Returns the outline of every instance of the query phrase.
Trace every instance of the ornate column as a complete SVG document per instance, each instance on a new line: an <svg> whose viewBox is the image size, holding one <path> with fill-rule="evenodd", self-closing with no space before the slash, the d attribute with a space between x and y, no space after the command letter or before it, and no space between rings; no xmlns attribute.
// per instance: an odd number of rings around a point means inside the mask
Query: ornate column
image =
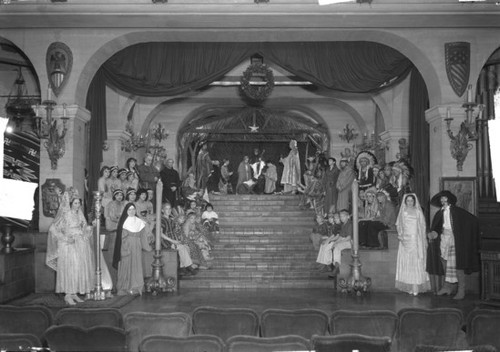
<svg viewBox="0 0 500 352"><path fill-rule="evenodd" d="M397 154L398 155L400 151L399 142L402 137L406 140L407 146L409 143L409 130L404 129L391 129L380 133L379 137L383 143L384 142L388 149L385 154L386 156L386 163L392 161L398 160Z"/></svg>
<svg viewBox="0 0 500 352"><path fill-rule="evenodd" d="M59 120L64 114L68 118L67 125L67 130L64 139L64 155L59 159L55 170L51 168L51 162L46 148L44 144L46 140L42 138L40 149L40 179L39 184L40 188L39 195L40 208L39 217L39 228L41 232L46 232L54 219L55 214L54 210L57 211L58 205L52 202L57 202L57 195L54 187L62 187L64 188L72 186L78 189L80 195L83 199L84 191L85 170L87 161L88 150L88 140L86 130L86 125L90 120L90 115L89 111L77 105L69 105L64 109L62 105L55 105L53 112L53 117ZM39 113L45 118L43 108Z"/></svg>
<svg viewBox="0 0 500 352"><path fill-rule="evenodd" d="M113 166L114 164L120 168L125 167L125 163L127 158L131 156L130 152L122 150L122 143L130 138L130 133L123 130L108 130L107 133L108 138L103 148L103 165Z"/></svg>

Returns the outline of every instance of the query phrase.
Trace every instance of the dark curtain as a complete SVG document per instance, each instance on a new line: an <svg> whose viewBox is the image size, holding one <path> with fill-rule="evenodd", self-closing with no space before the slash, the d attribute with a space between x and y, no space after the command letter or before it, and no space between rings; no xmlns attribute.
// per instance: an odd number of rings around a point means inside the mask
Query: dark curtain
<svg viewBox="0 0 500 352"><path fill-rule="evenodd" d="M413 179L413 185L414 191L423 207L425 207L425 213L428 220L429 217L429 204L430 199L429 192L430 175L429 170L429 127L424 116L429 104L428 92L424 81L421 75L417 69L413 68L411 73L409 103L409 115L410 125L409 150L411 165L415 172Z"/></svg>
<svg viewBox="0 0 500 352"><path fill-rule="evenodd" d="M300 77L308 80L319 86L335 90L359 93L374 92L395 84L405 78L413 66L410 60L396 50L381 44L372 42L358 42L351 42L266 43L262 44L262 55L273 62Z"/></svg>
<svg viewBox="0 0 500 352"><path fill-rule="evenodd" d="M89 143L88 164L88 185L90 192L89 198L90 198L93 190L97 190L97 183L100 175L100 165L103 159L102 148L104 142L107 138L106 117L106 82L101 70L99 70L94 77L91 83L87 94L86 107L91 112L90 129L91 142ZM91 199L89 199L90 202L87 204L92 204Z"/></svg>

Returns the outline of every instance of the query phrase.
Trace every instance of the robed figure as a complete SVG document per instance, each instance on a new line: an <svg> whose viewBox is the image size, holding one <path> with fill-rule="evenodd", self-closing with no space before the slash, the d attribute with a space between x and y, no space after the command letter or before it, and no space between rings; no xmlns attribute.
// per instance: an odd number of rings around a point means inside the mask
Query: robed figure
<svg viewBox="0 0 500 352"><path fill-rule="evenodd" d="M284 193L292 193L296 191L300 183L301 175L301 171L299 153L297 144L297 140L291 140L289 145L290 147L290 151L287 157L279 159L284 167L281 182L284 186Z"/></svg>
<svg viewBox="0 0 500 352"><path fill-rule="evenodd" d="M173 208L177 205L177 196L180 190L181 182L179 174L173 167L174 160L168 159L166 163L166 167L160 172L160 176L164 187L163 186L162 202L169 202Z"/></svg>

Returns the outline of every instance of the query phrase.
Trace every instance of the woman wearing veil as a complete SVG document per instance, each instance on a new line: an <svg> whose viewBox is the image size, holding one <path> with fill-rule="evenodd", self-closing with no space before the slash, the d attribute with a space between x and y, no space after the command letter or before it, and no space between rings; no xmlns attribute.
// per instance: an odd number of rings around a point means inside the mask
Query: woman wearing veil
<svg viewBox="0 0 500 352"><path fill-rule="evenodd" d="M142 260L142 249L150 250L146 233L146 223L136 215L136 206L132 203L128 203L125 207L119 220L113 257L113 267L118 270L116 290L118 295L137 294L142 294L144 283Z"/></svg>
<svg viewBox="0 0 500 352"><path fill-rule="evenodd" d="M426 225L424 216L418 200L415 194L412 193L403 195L403 201L399 211L396 223L398 233L399 245L397 258L396 277L395 287L400 290L416 296L420 292L424 292L430 290L430 284L429 277L425 269L426 263L427 240L426 239Z"/></svg>
<svg viewBox="0 0 500 352"><path fill-rule="evenodd" d="M82 203L77 191L71 187L65 193L61 195L60 207L54 221L49 228L46 262L48 266L57 272L55 293L65 293L65 302L69 305L74 305L78 302L84 302L78 297L78 293L83 295L89 293L94 286L94 265L91 245L92 231L92 227L88 225L81 209Z"/></svg>

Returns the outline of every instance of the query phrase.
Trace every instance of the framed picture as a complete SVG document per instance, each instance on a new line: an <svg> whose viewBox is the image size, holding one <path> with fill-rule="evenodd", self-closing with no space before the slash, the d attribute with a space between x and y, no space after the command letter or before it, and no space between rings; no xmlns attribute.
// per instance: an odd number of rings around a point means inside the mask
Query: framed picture
<svg viewBox="0 0 500 352"><path fill-rule="evenodd" d="M440 190L447 190L454 194L457 198L457 203L456 205L466 210L475 215L477 215L477 178L473 177L442 177L440 184Z"/></svg>

